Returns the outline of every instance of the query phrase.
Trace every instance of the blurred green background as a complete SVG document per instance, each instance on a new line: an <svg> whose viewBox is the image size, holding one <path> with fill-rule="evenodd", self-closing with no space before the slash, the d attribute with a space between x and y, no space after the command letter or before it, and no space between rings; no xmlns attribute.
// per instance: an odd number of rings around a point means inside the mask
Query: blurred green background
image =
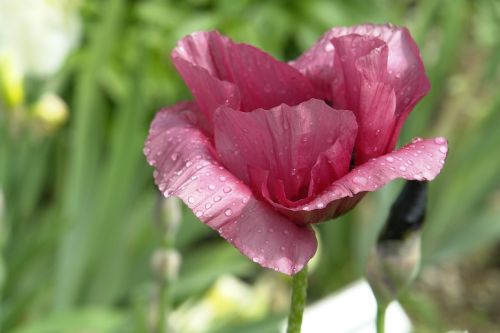
<svg viewBox="0 0 500 333"><path fill-rule="evenodd" d="M419 45L432 85L431 93L417 106L407 122L400 143L408 142L412 137L448 136L450 143L449 158L439 178L430 184L430 199L423 241L424 268L416 284L401 300L418 332L441 332L451 329L468 329L472 332L497 332L500 325L500 67L500 0L393 1L385 0L303 1L197 0L181 1L147 0L91 0L83 1L54 1L66 13L77 11L81 18L80 41L54 75L42 76L26 74L21 82L8 75L8 65L3 65L3 90L0 120L0 331L17 333L74 332L146 332L154 325L158 284L151 266L152 253L165 242L158 224L170 215L152 181L152 171L141 152L151 119L159 108L191 97L167 57L178 39L194 30L217 29L239 41L254 44L282 60L295 59L330 27L368 22L407 25ZM205 322L203 332L276 332L277 323L287 314L289 280L281 274L265 271L232 248L183 207L182 223L174 243L182 257L179 277L171 287L175 319L181 326L195 318ZM341 219L318 226L321 248L310 274L309 301L319 300L362 275L367 255L402 183L396 181L379 192L368 195L356 209ZM48 92L60 97L57 103L39 103ZM227 297L220 286L233 286L238 298Z"/></svg>

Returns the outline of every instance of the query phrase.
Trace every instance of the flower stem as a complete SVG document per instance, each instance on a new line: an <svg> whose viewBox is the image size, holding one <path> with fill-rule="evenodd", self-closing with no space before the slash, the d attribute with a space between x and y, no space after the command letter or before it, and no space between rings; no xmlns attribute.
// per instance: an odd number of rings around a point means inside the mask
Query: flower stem
<svg viewBox="0 0 500 333"><path fill-rule="evenodd" d="M307 265L299 272L293 276L292 289L291 305L288 320L287 333L300 333L303 315L304 308L306 303L307 285Z"/></svg>
<svg viewBox="0 0 500 333"><path fill-rule="evenodd" d="M169 332L169 324L168 319L172 309L171 298L171 289L177 278L179 267L181 260L180 255L175 249L175 239L180 221L182 218L182 213L179 199L175 198L162 199L162 209L159 226L163 234L162 242L157 250L153 253L153 269L156 274L157 280L157 290L156 299L154 305L157 320L153 325L151 331L157 333L164 333Z"/></svg>
<svg viewBox="0 0 500 333"><path fill-rule="evenodd" d="M385 317L387 306L387 304L381 302L377 302L376 327L377 331L377 333L384 333L385 329Z"/></svg>

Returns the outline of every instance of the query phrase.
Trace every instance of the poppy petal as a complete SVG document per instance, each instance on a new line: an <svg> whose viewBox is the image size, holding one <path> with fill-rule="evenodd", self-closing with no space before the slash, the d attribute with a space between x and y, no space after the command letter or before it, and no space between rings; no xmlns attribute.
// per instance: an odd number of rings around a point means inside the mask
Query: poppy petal
<svg viewBox="0 0 500 333"><path fill-rule="evenodd" d="M202 96L213 94L209 91L220 89L219 83L213 86L211 82L225 82L237 88L241 102L239 106L229 103L224 103L223 99L218 99L219 105L224 105L244 111L251 111L258 108L271 108L282 103L294 105L313 97L314 91L311 82L297 70L286 63L278 61L268 54L252 46L241 43L236 43L215 31L194 33L182 39L172 53L174 63L185 81L193 92L200 107L207 113L213 113L215 109L213 103L207 103ZM203 84L206 74L213 77L208 84ZM194 70L186 71L184 62L188 63ZM228 94L228 98L234 95Z"/></svg>
<svg viewBox="0 0 500 333"><path fill-rule="evenodd" d="M445 162L448 150L446 138L439 137L434 139L416 139L411 143L400 149L371 160L352 170L346 175L332 183L329 187L311 201L295 207L287 207L274 203L274 207L282 214L299 223L314 223L339 216L355 206L365 193L376 191L394 179L399 178L410 180L429 181L434 179L440 172Z"/></svg>
<svg viewBox="0 0 500 333"><path fill-rule="evenodd" d="M396 106L393 112L395 116L392 127L386 126L385 131L389 131L387 145L381 150L380 154L390 151L395 147L399 133L408 115L420 99L428 93L430 86L418 48L407 29L389 24L381 25L366 24L350 27L344 27L334 28L326 33L307 51L295 61L290 64L306 75L325 98L332 100L336 108L345 108L343 103L356 102L352 100L345 100L346 90L352 90L355 85L349 89L346 85L344 72L346 68L341 61L338 48L342 46L341 40L347 36L351 36L350 42L364 49L366 43L359 43L365 39L379 40L386 44L387 50L385 55L382 47L375 47L372 53L355 59L351 57L343 57L348 64L354 64L365 80L369 82L380 82L390 85L394 91L396 99ZM344 53L357 53L361 55L352 44L344 44ZM348 77L351 81L354 76L349 69ZM385 72L381 70L385 61ZM363 126L360 121L360 133ZM351 105L350 109L356 112ZM365 158L370 158L368 153ZM358 38L352 38L355 34ZM354 104L354 108L358 105Z"/></svg>
<svg viewBox="0 0 500 333"><path fill-rule="evenodd" d="M337 172L347 171L356 134L357 128L355 117L352 112L343 110L334 110L323 101L312 99L295 106L290 106L283 104L269 110L259 109L252 112L239 112L223 106L217 110L214 120L214 135L216 149L224 165L247 184L251 184L249 170L253 169L266 170L270 173L268 178L271 192L278 185L273 183L282 181L287 198L292 201L307 197L312 169L321 153L327 150L336 142L348 153L330 157L335 159L333 163L337 164ZM331 174L318 171L314 173L316 182L321 176L331 182Z"/></svg>
<svg viewBox="0 0 500 333"><path fill-rule="evenodd" d="M155 182L166 196L177 196L183 200L200 220L216 231L244 254L261 265L290 275L300 271L316 251L317 243L313 230L309 227L298 226L276 212L271 207L255 198L249 188L218 163L211 141L198 126L199 122L196 107L193 103L181 103L158 112L152 123L144 151L148 161L155 169Z"/></svg>

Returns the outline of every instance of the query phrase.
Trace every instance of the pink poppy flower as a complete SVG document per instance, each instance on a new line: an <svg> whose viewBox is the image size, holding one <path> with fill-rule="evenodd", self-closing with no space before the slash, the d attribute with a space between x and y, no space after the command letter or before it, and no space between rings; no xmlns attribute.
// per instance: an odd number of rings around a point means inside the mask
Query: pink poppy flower
<svg viewBox="0 0 500 333"><path fill-rule="evenodd" d="M215 31L194 33L182 39L172 53L172 61L194 96L194 102L183 102L160 111L153 120L145 148L148 161L155 169L155 181L164 195L180 197L200 220L215 230L245 255L261 265L288 274L296 274L316 252L317 243L311 224L339 216L355 206L366 192L375 191L397 177L412 180L433 180L442 169L447 153L447 142L445 138L418 139L398 150L394 150L403 123L414 106L429 90L430 86L416 45L407 29L389 25L361 25L348 28L335 28L329 31L309 50L296 60L289 63L279 61L253 46L237 43Z"/></svg>

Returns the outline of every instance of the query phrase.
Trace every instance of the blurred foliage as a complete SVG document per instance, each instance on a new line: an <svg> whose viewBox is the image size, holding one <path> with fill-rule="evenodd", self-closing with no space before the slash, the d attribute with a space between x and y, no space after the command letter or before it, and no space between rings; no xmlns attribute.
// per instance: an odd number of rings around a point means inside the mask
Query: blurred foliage
<svg viewBox="0 0 500 333"><path fill-rule="evenodd" d="M152 181L152 171L143 158L142 147L152 117L159 108L191 97L170 63L168 55L180 37L195 30L217 29L237 40L256 45L280 59L291 60L307 48L331 26L388 22L408 26L420 47L432 84L431 92L409 117L400 142L406 142L413 137L443 135L450 139L450 155L443 172L430 187L430 203L424 235L424 260L426 264L450 263L500 242L500 129L500 96L498 92L500 81L500 2L493 0L442 0L401 1L377 0L312 1L154 0L81 0L81 12L84 22L81 44L55 76L45 80L30 78L25 81L26 97L25 106L12 110L3 103L0 118L0 331L22 333L63 332L142 332L148 329L150 295L154 290L150 262L151 255L163 238L153 225L158 218L160 197ZM321 242L321 252L310 282L310 299L314 300L334 291L361 275L367 255L401 183L395 182L377 193L371 194L351 213L341 219L317 226ZM263 274L261 269L223 241L186 210L175 245L184 256L179 279L172 288L175 306L205 297L207 290L219 276L231 273L251 283ZM49 132L27 114L28 107L46 92L59 94L69 106L69 120L66 125ZM453 323L441 322L433 301L411 293L402 301L416 321L418 331L434 332L433 328L450 329ZM286 305L274 304L263 318L249 322L228 320L217 332L275 332ZM272 273L274 283L286 286L287 280L277 273ZM483 317L471 322L469 329L482 326L476 322L491 320Z"/></svg>

